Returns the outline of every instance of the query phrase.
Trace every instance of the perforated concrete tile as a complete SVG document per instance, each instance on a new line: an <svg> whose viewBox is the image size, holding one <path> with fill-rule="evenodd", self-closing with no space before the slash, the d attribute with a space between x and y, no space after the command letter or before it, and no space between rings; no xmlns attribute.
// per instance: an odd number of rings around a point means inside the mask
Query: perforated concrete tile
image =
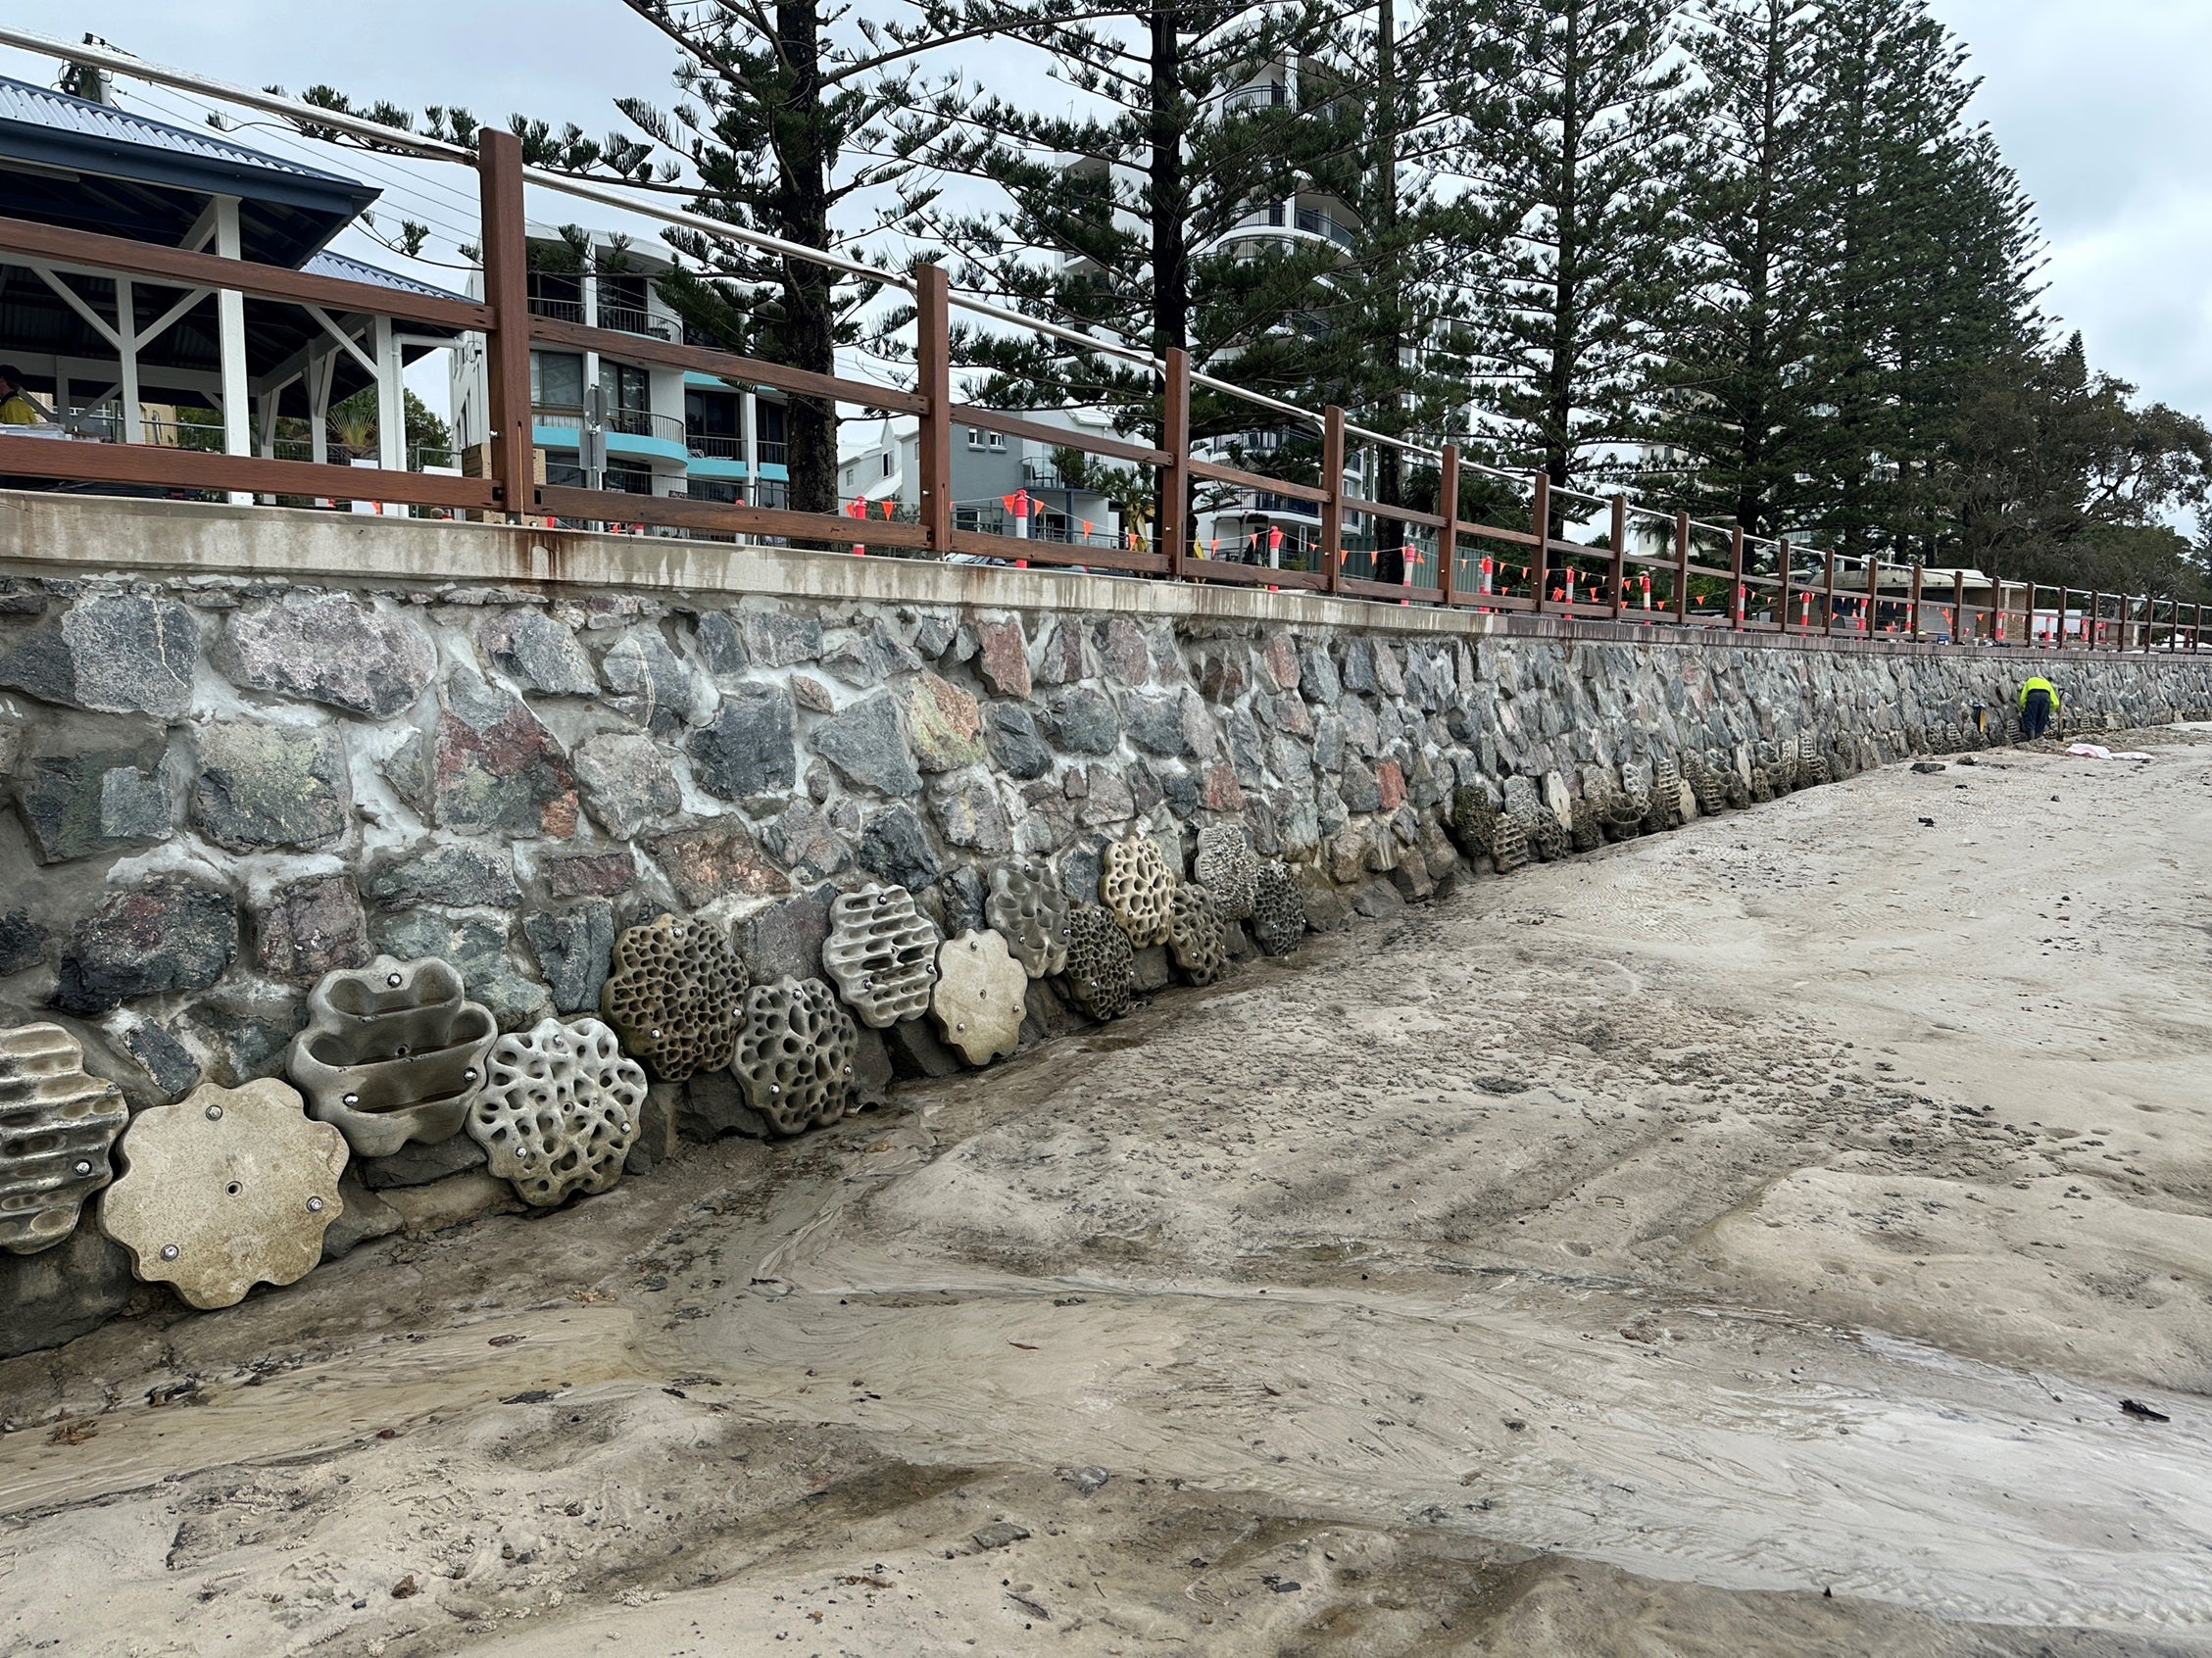
<svg viewBox="0 0 2212 1658"><path fill-rule="evenodd" d="M607 1025L589 1017L565 1020L548 1017L526 1032L502 1036L490 1049L487 1080L467 1111L467 1132L483 1146L491 1175L510 1181L522 1199L538 1207L558 1204L574 1192L603 1193L619 1181L627 1152L639 1133L648 1083L643 1067L622 1053L616 1034Z"/></svg>

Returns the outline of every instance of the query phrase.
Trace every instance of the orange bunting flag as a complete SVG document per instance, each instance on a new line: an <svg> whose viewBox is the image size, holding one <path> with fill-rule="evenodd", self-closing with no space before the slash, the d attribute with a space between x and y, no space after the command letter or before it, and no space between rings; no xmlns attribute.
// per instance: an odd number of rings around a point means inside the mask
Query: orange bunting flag
<svg viewBox="0 0 2212 1658"><path fill-rule="evenodd" d="M1009 493L1001 497L1004 510L1010 514L1017 516L1023 515L1017 511L1016 504L1018 498L1016 494Z"/></svg>
<svg viewBox="0 0 2212 1658"><path fill-rule="evenodd" d="M1083 534L1087 537L1093 533L1093 521L1089 520L1084 520L1082 524Z"/></svg>
<svg viewBox="0 0 2212 1658"><path fill-rule="evenodd" d="M892 500L886 499L881 504L884 520L890 520L894 517L895 504Z"/></svg>

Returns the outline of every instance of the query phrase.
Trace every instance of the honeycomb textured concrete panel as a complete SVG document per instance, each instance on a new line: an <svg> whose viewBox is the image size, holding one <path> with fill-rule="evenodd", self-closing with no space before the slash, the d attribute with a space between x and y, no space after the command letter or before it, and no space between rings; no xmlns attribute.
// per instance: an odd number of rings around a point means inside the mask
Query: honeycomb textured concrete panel
<svg viewBox="0 0 2212 1658"><path fill-rule="evenodd" d="M179 1103L150 1108L133 1117L119 1147L124 1172L100 1197L101 1230L129 1253L138 1279L169 1284L192 1306L207 1310L235 1304L257 1283L290 1285L310 1272L321 1257L324 1233L343 1211L338 1183L349 1154L338 1129L308 1117L298 1092L280 1081L265 1078L234 1089L204 1085Z"/></svg>
<svg viewBox="0 0 2212 1658"><path fill-rule="evenodd" d="M1253 942L1270 956L1286 954L1299 947L1307 929L1307 916L1303 902L1282 861L1268 858L1256 867L1254 885L1255 896L1252 926Z"/></svg>
<svg viewBox="0 0 2212 1658"><path fill-rule="evenodd" d="M623 1047L664 1082L681 1082L698 1072L724 1069L733 1054L740 1006L749 976L725 941L706 924L665 913L648 924L628 929L618 938L601 1000L602 1014L619 1035Z"/></svg>
<svg viewBox="0 0 2212 1658"><path fill-rule="evenodd" d="M558 1204L573 1193L602 1194L619 1181L627 1151L640 1131L648 1082L642 1066L623 1054L614 1031L596 1018L569 1019L546 1018L526 1032L502 1036L490 1049L487 1080L467 1111L467 1132L484 1147L489 1173L510 1182L524 1200L539 1207Z"/></svg>
<svg viewBox="0 0 2212 1658"><path fill-rule="evenodd" d="M732 1068L746 1101L775 1134L791 1135L838 1121L853 1104L860 1034L851 1016L826 982L786 977L771 986L757 986L749 993Z"/></svg>
<svg viewBox="0 0 2212 1658"><path fill-rule="evenodd" d="M935 978L935 958L940 936L934 924L916 910L911 894L906 888L869 885L839 897L832 902L830 934L822 951L825 966L861 1022L880 1030L926 1011Z"/></svg>
<svg viewBox="0 0 2212 1658"><path fill-rule="evenodd" d="M1101 906L1078 903L1072 908L1069 921L1069 952L1063 981L1069 1000L1090 1018L1106 1022L1127 1012L1135 994L1136 972L1130 939L1116 919Z"/></svg>
<svg viewBox="0 0 2212 1658"><path fill-rule="evenodd" d="M981 1067L1017 1051L1026 1006L1027 972L1009 951L1008 941L996 931L967 932L946 942L937 954L937 979L930 1009L946 1044L959 1052L970 1066Z"/></svg>
<svg viewBox="0 0 2212 1658"><path fill-rule="evenodd" d="M1176 964L1194 986L1215 983L1228 968L1227 920L1218 899L1204 886L1187 884L1178 887L1173 896L1168 950Z"/></svg>
<svg viewBox="0 0 2212 1658"><path fill-rule="evenodd" d="M1030 978L1048 978L1064 971L1068 943L1069 900L1048 876L1024 865L1004 861L993 869L991 891L985 903L985 917L990 927L1004 937L1008 951Z"/></svg>
<svg viewBox="0 0 2212 1658"><path fill-rule="evenodd" d="M1137 834L1106 846L1102 855L1100 890L1103 903L1126 933L1133 948L1144 948L1167 942L1176 878L1158 843L1148 835Z"/></svg>
<svg viewBox="0 0 2212 1658"><path fill-rule="evenodd" d="M1213 825L1200 829L1193 865L1194 881L1214 896L1225 920L1241 922L1251 918L1255 898L1256 859L1248 832L1234 825Z"/></svg>
<svg viewBox="0 0 2212 1658"><path fill-rule="evenodd" d="M115 1084L86 1074L78 1040L57 1025L36 1022L0 1035L0 1247L25 1255L61 1244L75 1230L84 1201L110 1183L110 1148L128 1118L128 1110Z"/></svg>
<svg viewBox="0 0 2212 1658"><path fill-rule="evenodd" d="M466 999L460 973L436 957L409 962L384 954L366 967L325 974L310 995L308 1024L292 1042L286 1070L307 1098L311 1115L337 1128L358 1156L389 1156L408 1143L438 1144L458 1134L483 1077L485 1055L498 1032L489 1009Z"/></svg>

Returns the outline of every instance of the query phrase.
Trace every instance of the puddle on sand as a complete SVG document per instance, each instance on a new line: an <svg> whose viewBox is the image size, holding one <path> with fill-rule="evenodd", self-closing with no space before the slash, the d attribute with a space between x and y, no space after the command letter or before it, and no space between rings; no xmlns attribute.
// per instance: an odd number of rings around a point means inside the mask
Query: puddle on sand
<svg viewBox="0 0 2212 1658"><path fill-rule="evenodd" d="M54 1442L43 1427L0 1439L0 1516L62 1502L81 1503L185 1472L328 1449L436 1415L449 1415L530 1389L567 1387L634 1373L627 1351L633 1316L622 1308L581 1308L498 1317L416 1338L398 1334L320 1362L268 1373L259 1381L206 1383L192 1400L156 1407L139 1402L85 1421L92 1435L77 1443Z"/></svg>
<svg viewBox="0 0 2212 1658"><path fill-rule="evenodd" d="M1701 1316L1581 1286L1503 1281L1455 1300L1382 1292L1018 1278L929 1261L917 1269L822 1224L762 1264L784 1294L745 1298L666 1339L666 1360L712 1373L751 1409L902 1435L933 1456L1136 1468L1389 1525L1434 1527L1598 1559L1648 1576L1745 1589L1832 1589L1962 1620L2142 1630L2212 1625L2212 1434L2186 1409L2164 1426L2130 1422L2093 1390L1761 1315ZM809 1374L865 1376L870 1398L824 1397Z"/></svg>

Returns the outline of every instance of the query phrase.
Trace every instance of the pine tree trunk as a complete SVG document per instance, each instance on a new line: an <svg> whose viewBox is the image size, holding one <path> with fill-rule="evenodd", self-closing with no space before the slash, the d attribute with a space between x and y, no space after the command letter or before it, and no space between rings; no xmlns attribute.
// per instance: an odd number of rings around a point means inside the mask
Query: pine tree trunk
<svg viewBox="0 0 2212 1658"><path fill-rule="evenodd" d="M1153 351L1188 346L1190 301L1187 227L1190 209L1189 190L1184 168L1181 100L1181 11L1168 5L1151 14L1150 156L1150 197L1153 266Z"/></svg>
<svg viewBox="0 0 2212 1658"><path fill-rule="evenodd" d="M788 240L826 250L831 244L828 217L828 182L833 162L819 77L821 22L817 0L796 0L775 10L776 33L790 79L790 98L775 119L776 143L783 161L776 212L776 232ZM790 507L800 512L826 512L836 511L837 418L833 403L794 395L788 403L788 466ZM834 304L830 271L812 261L785 260L781 271L788 359L793 366L823 374L835 373Z"/></svg>

